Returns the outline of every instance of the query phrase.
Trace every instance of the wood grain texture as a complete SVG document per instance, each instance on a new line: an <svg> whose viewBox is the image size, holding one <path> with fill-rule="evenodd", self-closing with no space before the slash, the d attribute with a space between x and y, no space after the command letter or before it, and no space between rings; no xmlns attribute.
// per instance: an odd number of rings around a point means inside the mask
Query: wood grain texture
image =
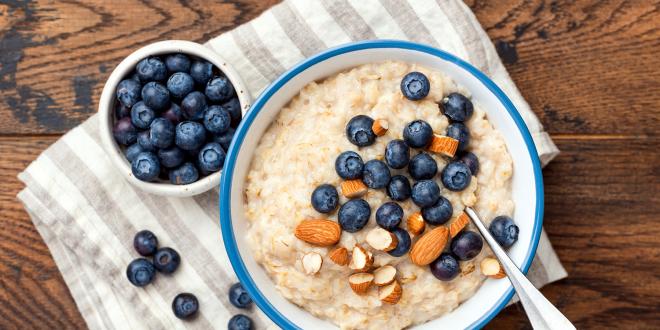
<svg viewBox="0 0 660 330"><path fill-rule="evenodd" d="M541 290L580 328L653 329L660 323L660 279L657 271L660 264L660 196L660 70L660 2L644 0L630 1L466 0L496 45L514 81L563 152L544 171L546 200L545 227L570 277ZM157 40L176 38L201 42L250 19L277 1L250 0L206 3L202 1L76 1L15 0L0 2L0 120L0 210L0 329L53 328L82 328L86 327L46 247L15 195L22 187L15 176L58 136L94 113L103 83L116 64L134 49ZM531 329L519 304L506 309L488 325L489 329Z"/></svg>

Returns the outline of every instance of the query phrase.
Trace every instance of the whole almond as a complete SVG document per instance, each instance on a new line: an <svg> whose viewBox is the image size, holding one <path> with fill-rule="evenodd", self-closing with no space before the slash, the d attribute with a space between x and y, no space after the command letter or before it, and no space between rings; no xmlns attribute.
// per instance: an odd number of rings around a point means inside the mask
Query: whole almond
<svg viewBox="0 0 660 330"><path fill-rule="evenodd" d="M330 252L328 256L334 263L338 265L343 266L347 265L349 261L348 250L344 247L338 247Z"/></svg>
<svg viewBox="0 0 660 330"><path fill-rule="evenodd" d="M383 302L389 304L394 304L398 303L402 295L402 288L398 282L396 280L390 284L386 286L379 288L378 293L379 299Z"/></svg>
<svg viewBox="0 0 660 330"><path fill-rule="evenodd" d="M419 235L423 233L425 228L425 223L422 216L421 212L416 212L412 214L407 218L407 227L409 232L414 235Z"/></svg>
<svg viewBox="0 0 660 330"><path fill-rule="evenodd" d="M303 220L296 228L294 233L297 238L310 244L321 246L330 246L335 244L339 241L341 234L341 229L338 223L329 220L321 219L309 219L307 220Z"/></svg>
<svg viewBox="0 0 660 330"><path fill-rule="evenodd" d="M466 227L469 222L469 218L467 214L463 211L460 215L449 224L449 229L450 237L453 238L462 230Z"/></svg>
<svg viewBox="0 0 660 330"><path fill-rule="evenodd" d="M436 259L442 252L448 240L448 229L443 226L439 226L421 236L413 246L410 252L411 261L417 265L422 266L426 266Z"/></svg>

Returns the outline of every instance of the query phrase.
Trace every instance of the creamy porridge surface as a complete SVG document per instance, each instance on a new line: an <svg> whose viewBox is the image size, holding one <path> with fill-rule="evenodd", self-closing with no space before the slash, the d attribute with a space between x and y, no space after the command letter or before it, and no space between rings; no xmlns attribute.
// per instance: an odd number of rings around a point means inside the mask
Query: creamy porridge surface
<svg viewBox="0 0 660 330"><path fill-rule="evenodd" d="M311 192L320 184L327 183L339 187L341 180L334 168L335 159L343 151L352 150L358 152L364 160L383 159L386 143L393 139L400 139L404 126L413 120L420 119L427 121L436 133L443 134L449 122L439 111L438 104L446 94L457 91L469 97L469 92L457 85L443 73L405 62L384 62L360 66L306 86L282 110L260 140L247 176L246 189L246 217L250 223L247 235L256 260L264 267L284 297L318 317L329 320L342 328L397 329L432 320L453 310L476 291L485 278L479 270L479 261L492 253L485 245L478 257L469 261L460 262L461 274L452 281L444 282L435 278L427 267L414 266L407 254L399 258L374 250L374 267L390 264L397 268L397 277L403 289L401 300L395 305L382 304L375 289L362 297L352 291L347 280L352 271L348 267L335 265L327 256L329 248L312 246L296 238L293 231L301 220L309 218L327 218L336 222L337 212L327 215L316 212L310 204ZM514 207L511 196L512 161L501 136L490 124L479 104L475 103L473 115L467 124L471 134L470 150L479 157L480 169L467 188L460 192L452 192L443 187L438 174L434 179L441 188L441 194L451 201L455 218L468 206L473 206L487 222L499 215L512 215ZM345 134L346 123L358 113L389 121L389 131L371 146L359 148L349 142ZM339 244L350 251L357 242L370 249L364 242L369 229L376 227L375 210L389 199L384 190L370 190L364 198L372 208L371 218L364 229L356 233L343 232ZM403 76L412 71L422 72L429 78L431 86L430 94L422 101L410 101L402 96L399 85ZM313 276L304 274L300 259L310 251L318 252L324 259L321 271ZM404 220L400 226L406 229L405 218L420 209L409 199L399 203L404 210ZM440 171L447 163L447 158L433 154ZM400 170L391 169L392 175L408 173L406 168ZM411 148L411 158L419 151ZM348 200L341 195L341 205Z"/></svg>

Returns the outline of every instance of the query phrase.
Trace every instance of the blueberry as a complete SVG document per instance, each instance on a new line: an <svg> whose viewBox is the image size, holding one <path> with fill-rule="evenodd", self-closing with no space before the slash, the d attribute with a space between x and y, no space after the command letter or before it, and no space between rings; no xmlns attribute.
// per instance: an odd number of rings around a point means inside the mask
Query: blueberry
<svg viewBox="0 0 660 330"><path fill-rule="evenodd" d="M415 183L412 188L412 199L414 203L418 206L422 208L433 206L437 201L440 197L440 189L436 182L432 180L423 180Z"/></svg>
<svg viewBox="0 0 660 330"><path fill-rule="evenodd" d="M460 269L458 261L451 254L447 253L443 253L429 265L431 272L437 279L444 281L449 281L453 279L460 273Z"/></svg>
<svg viewBox="0 0 660 330"><path fill-rule="evenodd" d="M130 107L125 106L120 102L115 102L115 119L119 120L125 117L130 116L130 111L131 111Z"/></svg>
<svg viewBox="0 0 660 330"><path fill-rule="evenodd" d="M182 98L194 90L195 83L192 77L188 74L184 72L177 72L170 76L167 82L167 88L170 93L174 98L178 99Z"/></svg>
<svg viewBox="0 0 660 330"><path fill-rule="evenodd" d="M338 222L343 230L352 233L356 232L362 229L367 223L371 214L371 210L369 204L363 199L352 199L341 206L338 213Z"/></svg>
<svg viewBox="0 0 660 330"><path fill-rule="evenodd" d="M444 197L440 196L436 203L433 205L422 209L422 216L425 222L432 225L440 225L446 223L451 217L453 212L453 208L451 202Z"/></svg>
<svg viewBox="0 0 660 330"><path fill-rule="evenodd" d="M442 101L442 107L444 115L453 121L458 122L463 122L469 120L473 113L473 104L468 98L461 94L457 93L451 93L445 97Z"/></svg>
<svg viewBox="0 0 660 330"><path fill-rule="evenodd" d="M426 121L420 120L416 120L407 124L404 129L403 136L406 143L409 146L413 148L421 148L427 146L430 142L433 136L433 131L431 126Z"/></svg>
<svg viewBox="0 0 660 330"><path fill-rule="evenodd" d="M143 150L144 151L152 151L155 149L149 137L150 134L148 130L146 131L142 131L138 133L137 143L138 143Z"/></svg>
<svg viewBox="0 0 660 330"><path fill-rule="evenodd" d="M147 285L153 281L156 271L154 265L148 260L144 258L137 258L131 262L128 266L126 270L126 274L129 281L134 285L138 287L142 287Z"/></svg>
<svg viewBox="0 0 660 330"><path fill-rule="evenodd" d="M402 93L407 99L412 100L418 100L422 99L427 96L430 90L430 83L427 77L423 74L419 72L410 72L404 76L401 82L400 87Z"/></svg>
<svg viewBox="0 0 660 330"><path fill-rule="evenodd" d="M153 257L153 263L156 270L162 273L169 274L173 273L178 267L181 261L180 256L177 251L173 249L168 247L164 247L157 250Z"/></svg>
<svg viewBox="0 0 660 330"><path fill-rule="evenodd" d="M148 57L139 61L136 67L136 73L141 82L145 83L152 81L164 81L167 75L167 71L165 65L159 58L155 57Z"/></svg>
<svg viewBox="0 0 660 330"><path fill-rule="evenodd" d="M404 213L402 208L397 203L393 202L387 202L379 207L376 212L376 221L379 226L386 230L390 231L398 227L403 217Z"/></svg>
<svg viewBox="0 0 660 330"><path fill-rule="evenodd" d="M495 239L502 247L506 248L511 246L517 241L519 233L519 229L517 225L513 222L513 219L507 216L499 216L494 218L489 227L489 230Z"/></svg>
<svg viewBox="0 0 660 330"><path fill-rule="evenodd" d="M408 170L412 178L416 180L424 180L433 178L436 174L438 169L436 161L427 153L420 153L413 157L408 165Z"/></svg>
<svg viewBox="0 0 660 330"><path fill-rule="evenodd" d="M346 134L350 142L358 147L362 147L371 145L375 142L376 136L372 129L372 127L374 120L366 115L357 115L351 119L348 123L346 127Z"/></svg>
<svg viewBox="0 0 660 330"><path fill-rule="evenodd" d="M153 255L156 251L158 246L158 241L156 236L151 231L147 230L142 230L137 233L134 237L133 244L134 248L140 255L145 256L149 256Z"/></svg>
<svg viewBox="0 0 660 330"><path fill-rule="evenodd" d="M200 148L203 144L206 138L206 133L202 124L195 122L189 121L185 121L178 124L175 129L175 144L180 148L184 150L195 150Z"/></svg>
<svg viewBox="0 0 660 330"><path fill-rule="evenodd" d="M177 318L182 319L190 319L194 317L198 311L199 307L199 303L197 298L193 294L189 293L179 293L174 299L172 304L172 308L173 312Z"/></svg>
<svg viewBox="0 0 660 330"><path fill-rule="evenodd" d="M140 180L145 181L151 181L158 177L160 170L160 164L155 154L151 152L146 151L138 154L135 158L131 163L132 172L134 176Z"/></svg>
<svg viewBox="0 0 660 330"><path fill-rule="evenodd" d="M388 166L395 169L400 169L405 167L409 163L410 157L410 151L408 146L403 140L397 139L389 142L386 147L385 152L385 160Z"/></svg>
<svg viewBox="0 0 660 330"><path fill-rule="evenodd" d="M177 167L182 164L185 158L185 153L179 148L175 146L168 147L170 148L162 149L158 150L157 154L161 165L166 168L172 168Z"/></svg>
<svg viewBox="0 0 660 330"><path fill-rule="evenodd" d="M451 252L456 256L458 260L463 261L472 259L478 255L481 250L483 246L483 241L480 235L472 231L462 231L452 240L450 248Z"/></svg>
<svg viewBox="0 0 660 330"><path fill-rule="evenodd" d="M125 145L129 145L135 143L137 140L137 132L136 128L129 117L125 117L115 122L115 124L113 127L113 135L116 141L120 144Z"/></svg>
<svg viewBox="0 0 660 330"><path fill-rule="evenodd" d="M399 201L404 201L408 199L411 195L411 188L409 180L405 176L401 175L397 175L392 177L388 185L387 190L387 194L392 200Z"/></svg>
<svg viewBox="0 0 660 330"><path fill-rule="evenodd" d="M466 152L459 156L458 161L459 161L467 165L472 175L475 176L478 174L479 168L479 161L477 157L474 153L468 152Z"/></svg>
<svg viewBox="0 0 660 330"><path fill-rule="evenodd" d="M236 96L228 101L221 105L230 114L231 118L231 127L237 127L240 122L242 118L242 114L241 107L239 100Z"/></svg>
<svg viewBox="0 0 660 330"><path fill-rule="evenodd" d="M448 164L443 170L441 174L442 184L448 189L454 191L461 191L468 187L471 181L471 177L472 175L470 170L466 164L458 161L455 161Z"/></svg>
<svg viewBox="0 0 660 330"><path fill-rule="evenodd" d="M465 124L459 122L455 122L448 125L446 134L450 137L455 139L459 141L459 145L458 146L457 151L461 152L465 150L468 146L470 141L470 134L469 130Z"/></svg>
<svg viewBox="0 0 660 330"><path fill-rule="evenodd" d="M144 104L156 111L164 110L169 106L170 102L170 94L165 86L157 82L148 82L142 89L141 95L143 100Z"/></svg>
<svg viewBox="0 0 660 330"><path fill-rule="evenodd" d="M203 123L206 129L210 132L216 134L221 134L225 132L230 128L231 122L231 117L229 113L224 109L220 106L214 105L209 107L204 111L203 118Z"/></svg>
<svg viewBox="0 0 660 330"><path fill-rule="evenodd" d="M218 103L228 101L234 94L234 88L230 81L225 77L217 77L209 81L205 89L205 94L211 102L216 102Z"/></svg>
<svg viewBox="0 0 660 330"><path fill-rule="evenodd" d="M400 257L404 255L404 254L408 252L411 246L411 239L409 233L405 230L399 227L397 227L391 231L397 238L398 243L396 247L392 250L388 251L389 254L396 257Z"/></svg>
<svg viewBox="0 0 660 330"><path fill-rule="evenodd" d="M226 154L221 145L215 142L210 142L205 145L200 151L198 155L198 166L202 172L215 172L221 169L223 166Z"/></svg>
<svg viewBox="0 0 660 330"><path fill-rule="evenodd" d="M130 162L132 162L138 154L144 151L140 145L138 144L140 143L135 143L125 149L125 153L126 159Z"/></svg>
<svg viewBox="0 0 660 330"><path fill-rule="evenodd" d="M189 184L194 182L198 180L199 176L197 168L191 163L187 162L169 172L169 179L172 184L181 185Z"/></svg>
<svg viewBox="0 0 660 330"><path fill-rule="evenodd" d="M131 107L140 100L141 87L140 83L132 79L125 79L120 82L117 86L116 92L116 96L120 103L126 107L130 108Z"/></svg>
<svg viewBox="0 0 660 330"><path fill-rule="evenodd" d="M213 141L219 143L226 151L228 150L232 140L235 132L234 128L230 127L225 133L218 135L213 138Z"/></svg>
<svg viewBox="0 0 660 330"><path fill-rule="evenodd" d="M364 164L362 159L360 155L353 151L345 151L340 154L336 159L335 164L335 169L338 175L342 178L346 180L356 179L361 178L363 174Z"/></svg>
<svg viewBox="0 0 660 330"><path fill-rule="evenodd" d="M311 204L315 210L321 213L330 213L336 209L338 205L339 201L339 196L337 191L335 187L329 184L323 184L317 187L316 187L311 196Z"/></svg>
<svg viewBox="0 0 660 330"><path fill-rule="evenodd" d="M241 314L237 314L232 317L229 321L227 330L252 330L253 328L252 321L248 316Z"/></svg>
<svg viewBox="0 0 660 330"><path fill-rule="evenodd" d="M244 309L249 307L252 303L252 300L249 294L245 289L240 282L232 285L229 289L229 300L231 304L238 308Z"/></svg>
<svg viewBox="0 0 660 330"><path fill-rule="evenodd" d="M132 107L131 112L131 121L134 126L141 129L147 129L156 116L155 112L142 101L139 101Z"/></svg>
<svg viewBox="0 0 660 330"><path fill-rule="evenodd" d="M362 176L362 180L369 188L376 189L385 188L390 181L391 177L389 169L385 163L379 160L371 160L364 164L364 167Z"/></svg>
<svg viewBox="0 0 660 330"><path fill-rule="evenodd" d="M157 118L151 123L149 133L149 137L151 144L157 148L167 148L171 146L174 141L175 131L175 127L168 119L162 118Z"/></svg>
<svg viewBox="0 0 660 330"><path fill-rule="evenodd" d="M182 112L179 106L175 103L171 103L169 109L165 111L161 114L162 117L167 119L175 125L182 121L183 117L183 116Z"/></svg>
<svg viewBox="0 0 660 330"><path fill-rule="evenodd" d="M167 69L170 73L181 72L188 72L191 66L191 61L189 57L185 55L180 53L175 53L177 54L172 54L168 55L165 59L165 64Z"/></svg>
<svg viewBox="0 0 660 330"><path fill-rule="evenodd" d="M201 86L205 86L211 78L213 74L213 65L207 61L201 60L197 60L192 63L190 70L190 74L196 83Z"/></svg>
<svg viewBox="0 0 660 330"><path fill-rule="evenodd" d="M203 117L203 113L207 105L205 95L198 91L193 91L184 98L181 103L181 108L185 117L189 119L195 120L199 120Z"/></svg>

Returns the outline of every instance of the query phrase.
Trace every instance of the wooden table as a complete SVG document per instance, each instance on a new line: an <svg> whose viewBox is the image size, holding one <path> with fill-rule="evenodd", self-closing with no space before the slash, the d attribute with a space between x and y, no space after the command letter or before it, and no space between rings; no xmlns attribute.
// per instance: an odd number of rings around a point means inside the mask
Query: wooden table
<svg viewBox="0 0 660 330"><path fill-rule="evenodd" d="M570 276L542 290L579 328L658 328L660 321L660 3L648 0L628 1L473 0L467 1L500 50L509 72L563 153L544 170L546 201L545 228ZM0 221L0 328L84 328L84 323L47 249L15 195L22 187L15 176L60 136L95 112L104 81L118 62L138 47L161 39L186 39L202 42L253 18L277 1L244 0L233 3L130 1L0 1ZM520 305L504 310L487 328L530 328Z"/></svg>

